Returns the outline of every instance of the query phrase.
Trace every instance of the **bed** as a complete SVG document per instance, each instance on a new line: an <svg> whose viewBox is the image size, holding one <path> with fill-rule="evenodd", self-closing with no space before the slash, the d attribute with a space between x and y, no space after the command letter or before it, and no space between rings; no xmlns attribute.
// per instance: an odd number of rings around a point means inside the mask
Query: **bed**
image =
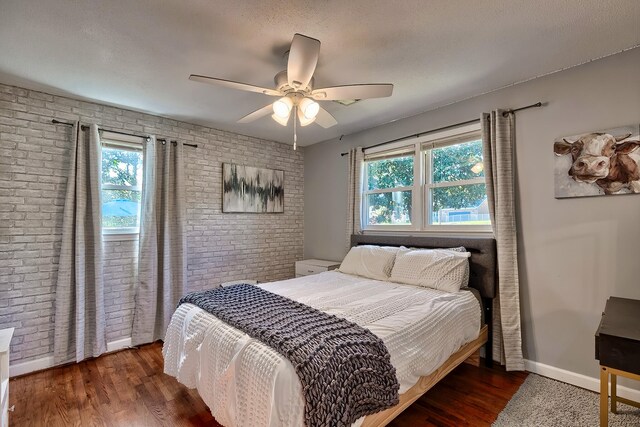
<svg viewBox="0 0 640 427"><path fill-rule="evenodd" d="M453 293L349 275L334 271L283 281L261 284L262 288L354 322L366 328L383 340L390 353L400 386L400 403L384 411L358 419L353 426L384 426L459 364L473 356L477 357L480 348L490 337L491 300L495 293L495 240L485 238L413 237L353 235L352 246L363 245L405 246L419 248L443 248L465 246L471 254L469 286L476 290L476 295L467 290ZM273 349L239 331L196 306L184 303L175 312L167 332L163 351L166 372L188 387L196 388L218 422L226 426L303 426L304 406L300 382L291 363Z"/></svg>

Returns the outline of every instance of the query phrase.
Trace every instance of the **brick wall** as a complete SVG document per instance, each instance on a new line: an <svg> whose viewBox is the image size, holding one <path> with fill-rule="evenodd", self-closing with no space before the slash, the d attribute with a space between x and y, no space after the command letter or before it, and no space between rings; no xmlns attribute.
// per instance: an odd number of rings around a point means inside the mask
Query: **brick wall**
<svg viewBox="0 0 640 427"><path fill-rule="evenodd" d="M136 112L0 84L0 328L16 327L11 356L12 364L45 357L52 353L55 291L64 199L69 162L69 126L51 124L52 117L68 122L79 119L86 123L96 123L109 129L149 134L199 144L197 149L185 147L186 176L188 264L189 291L217 285L221 282L246 278L269 281L294 277L294 261L302 257L303 235L303 150L293 151L291 146ZM285 170L285 214L221 214L222 165L223 161ZM106 241L105 246L105 296L108 342L130 336L133 304L133 288L137 248L137 241Z"/></svg>

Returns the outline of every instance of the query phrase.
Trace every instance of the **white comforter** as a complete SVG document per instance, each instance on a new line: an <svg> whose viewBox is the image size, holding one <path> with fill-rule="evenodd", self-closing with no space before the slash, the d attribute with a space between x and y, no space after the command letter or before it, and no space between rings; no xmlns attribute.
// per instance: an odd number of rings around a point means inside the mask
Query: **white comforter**
<svg viewBox="0 0 640 427"><path fill-rule="evenodd" d="M421 376L429 375L464 344L477 338L480 329L481 309L475 296L469 290L455 293L374 280L333 272L259 285L260 287L354 322L371 331L383 340L391 356L391 362L396 369L401 393L413 386ZM196 388L218 422L228 427L303 426L304 404L300 382L291 363L276 351L193 305L183 303L175 312L167 331L163 351L166 373L175 377L187 387Z"/></svg>

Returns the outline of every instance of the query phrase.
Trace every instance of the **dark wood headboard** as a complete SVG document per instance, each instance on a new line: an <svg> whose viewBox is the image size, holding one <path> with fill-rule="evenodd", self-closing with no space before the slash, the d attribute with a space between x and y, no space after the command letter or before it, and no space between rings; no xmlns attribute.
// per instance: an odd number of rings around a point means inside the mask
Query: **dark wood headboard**
<svg viewBox="0 0 640 427"><path fill-rule="evenodd" d="M424 236L403 236L361 235L353 234L351 238L351 246L366 245L401 246L430 249L441 248L450 248L463 246L471 253L470 264L470 275L469 286L478 290L483 298L494 298L496 294L497 268L497 260L496 243L494 238L478 237L446 237Z"/></svg>

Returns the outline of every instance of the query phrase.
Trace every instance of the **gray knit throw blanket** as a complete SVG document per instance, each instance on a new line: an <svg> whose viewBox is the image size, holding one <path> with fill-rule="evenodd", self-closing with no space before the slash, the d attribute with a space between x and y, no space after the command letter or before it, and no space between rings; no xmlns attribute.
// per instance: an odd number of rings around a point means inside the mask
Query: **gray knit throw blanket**
<svg viewBox="0 0 640 427"><path fill-rule="evenodd" d="M221 320L268 345L290 360L296 371L302 385L305 402L305 424L310 427L321 426L348 426L362 416L377 412L398 404L399 400L398 392L399 388L394 368L390 362L390 356L382 340L366 329L356 324L252 285L240 284L204 291L191 293L183 297L179 302L193 304L214 315Z"/></svg>

